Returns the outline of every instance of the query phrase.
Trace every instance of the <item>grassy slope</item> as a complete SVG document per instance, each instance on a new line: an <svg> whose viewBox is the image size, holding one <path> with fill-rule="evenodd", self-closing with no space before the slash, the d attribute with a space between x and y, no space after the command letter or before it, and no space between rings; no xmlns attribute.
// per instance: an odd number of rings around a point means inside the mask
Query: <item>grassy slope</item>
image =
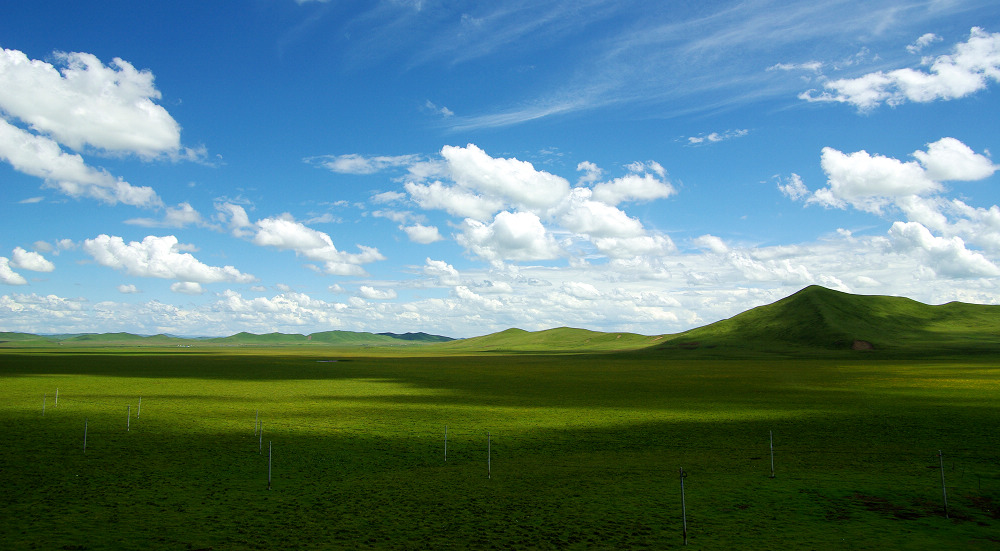
<svg viewBox="0 0 1000 551"><path fill-rule="evenodd" d="M515 328L488 335L433 345L429 350L455 352L597 352L633 350L650 346L656 343L662 337L656 336L647 336L630 333L606 333L580 329L563 327L534 332L530 332Z"/></svg>
<svg viewBox="0 0 1000 551"><path fill-rule="evenodd" d="M716 348L720 352L767 352L786 353L849 350L855 341L868 341L878 350L900 353L940 353L957 354L1000 351L1000 306L978 305L955 303L933 306L898 297L853 295L812 285L785 299L744 312L732 318L679 334L665 337L659 348L673 349L696 348Z"/></svg>

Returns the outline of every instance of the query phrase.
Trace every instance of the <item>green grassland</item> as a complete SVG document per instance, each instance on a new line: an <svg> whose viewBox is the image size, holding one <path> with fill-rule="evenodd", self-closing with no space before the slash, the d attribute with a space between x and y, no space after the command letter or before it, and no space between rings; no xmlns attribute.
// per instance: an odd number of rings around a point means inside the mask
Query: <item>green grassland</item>
<svg viewBox="0 0 1000 551"><path fill-rule="evenodd" d="M325 355L312 350L250 353L181 351L23 350L0 351L0 423L6 435L0 450L0 540L9 549L288 549L292 548L481 549L664 549L682 546L678 468L684 467L691 549L857 549L996 548L1000 495L999 362L982 358L953 361L677 359L655 354L420 356ZM938 450L944 452L951 518L943 516ZM774 432L776 478L771 479L768 433ZM268 444L273 445L272 490L267 489ZM264 453L253 427L259 409Z"/></svg>
<svg viewBox="0 0 1000 551"><path fill-rule="evenodd" d="M1000 544L1000 334L996 307L954 304L934 307L887 297L858 297L810 287L787 299L681 335L651 337L563 328L537 332L514 330L455 342L376 345L367 335L332 335L296 345L277 335L241 335L227 342L145 341L130 346L128 334L72 341L7 334L0 349L0 548L19 549L667 549L683 547L679 468L683 468L691 549L996 549ZM948 515L942 503L940 449L948 493ZM268 485L268 445L273 446L271 489ZM855 340L870 342L873 349L851 350ZM772 479L769 435L773 433L775 473Z"/></svg>

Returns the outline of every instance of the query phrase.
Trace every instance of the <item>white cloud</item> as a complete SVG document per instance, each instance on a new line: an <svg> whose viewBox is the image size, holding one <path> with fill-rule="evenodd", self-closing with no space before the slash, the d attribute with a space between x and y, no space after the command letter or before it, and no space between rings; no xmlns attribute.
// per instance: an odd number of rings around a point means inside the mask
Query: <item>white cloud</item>
<svg viewBox="0 0 1000 551"><path fill-rule="evenodd" d="M372 197L372 202L378 204L386 204L399 202L406 199L406 194L400 192L390 191L374 194Z"/></svg>
<svg viewBox="0 0 1000 551"><path fill-rule="evenodd" d="M426 226L419 224L415 224L411 226L399 226L407 235L411 241L422 244L429 244L443 239L439 232L438 228L434 226Z"/></svg>
<svg viewBox="0 0 1000 551"><path fill-rule="evenodd" d="M79 154L66 154L56 142L46 137L31 134L0 118L0 159L6 160L19 172L45 179L46 185L74 198L85 197L94 198L109 204L122 203L135 206L150 207L158 206L163 203L151 187L137 187L113 176L103 169L99 170L87 165Z"/></svg>
<svg viewBox="0 0 1000 551"><path fill-rule="evenodd" d="M767 68L767 71L772 71L776 70L787 71L801 70L805 71L816 72L820 71L823 67L823 63L819 61L808 61L810 62L796 63L778 63Z"/></svg>
<svg viewBox="0 0 1000 551"><path fill-rule="evenodd" d="M389 300L397 298L397 292L393 289L379 289L369 286L363 285L359 287L359 296L366 299L373 300Z"/></svg>
<svg viewBox="0 0 1000 551"><path fill-rule="evenodd" d="M200 295L204 293L204 290L200 284L196 282L182 281L184 282L176 282L170 285L170 290L175 293L190 295Z"/></svg>
<svg viewBox="0 0 1000 551"><path fill-rule="evenodd" d="M189 225L204 225L205 223L199 212L193 208L190 204L185 202L175 207L167 207L163 220L156 220L149 218L138 218L126 220L126 224L136 225L146 227L159 227L182 228Z"/></svg>
<svg viewBox="0 0 1000 551"><path fill-rule="evenodd" d="M83 248L98 264L116 269L121 269L132 275L143 277L153 277L176 280L183 282L203 283L228 282L248 283L257 280L254 276L241 272L232 266L217 267L209 266L199 261L192 254L179 252L181 248L175 236L148 236L141 242L132 241L126 245L121 237L102 234L95 238L84 240Z"/></svg>
<svg viewBox="0 0 1000 551"><path fill-rule="evenodd" d="M701 248L718 254L722 254L728 252L729 248L721 238L710 234L705 234L693 240L695 245Z"/></svg>
<svg viewBox="0 0 1000 551"><path fill-rule="evenodd" d="M493 222L488 225L473 219L466 219L461 226L462 233L457 236L457 241L470 252L488 261L495 262L506 260L525 261L554 259L561 253L559 246L545 228L537 215L527 212L515 212L503 211L496 216Z"/></svg>
<svg viewBox="0 0 1000 551"><path fill-rule="evenodd" d="M926 227L916 222L895 222L889 230L889 235L895 248L903 252L916 251L925 256L929 265L937 274L949 277L994 277L1000 275L1000 268L980 253L967 249L963 240L958 236L947 238L934 236Z"/></svg>
<svg viewBox="0 0 1000 551"><path fill-rule="evenodd" d="M919 53L922 49L931 44L943 40L942 38L933 33L926 33L920 36L915 42L905 47L907 51L914 54Z"/></svg>
<svg viewBox="0 0 1000 551"><path fill-rule="evenodd" d="M454 112L446 107L442 106L438 106L429 100L427 100L425 104L425 108L438 114L446 118L454 115Z"/></svg>
<svg viewBox="0 0 1000 551"><path fill-rule="evenodd" d="M818 190L810 200L823 205L842 208L849 204L861 210L878 213L890 202L891 198L931 193L941 189L940 184L929 178L922 167L916 161L902 162L896 159L879 155L871 155L863 150L848 155L827 146L822 151L821 165L828 178L828 188Z"/></svg>
<svg viewBox="0 0 1000 551"><path fill-rule="evenodd" d="M669 197L677 192L671 184L657 177L647 173L641 175L633 173L610 181L596 184L593 188L593 198L608 204L613 205L628 201L647 201Z"/></svg>
<svg viewBox="0 0 1000 551"><path fill-rule="evenodd" d="M27 251L20 247L16 247L13 251L11 262L11 267L40 272L52 272L55 268L54 264L46 259L40 253Z"/></svg>
<svg viewBox="0 0 1000 551"><path fill-rule="evenodd" d="M0 282L9 285L24 285L28 284L27 280L22 276L11 269L10 264L10 259L4 257L0 257Z"/></svg>
<svg viewBox="0 0 1000 551"><path fill-rule="evenodd" d="M603 170L593 163L585 160L577 165L577 171L585 173L578 179L577 185L587 185L600 180L603 173Z"/></svg>
<svg viewBox="0 0 1000 551"><path fill-rule="evenodd" d="M561 290L568 295L581 300L594 300L602 297L602 293L591 283L576 281L568 281L562 285Z"/></svg>
<svg viewBox="0 0 1000 551"><path fill-rule="evenodd" d="M290 250L311 260L323 262L325 271L332 275L366 275L365 271L360 265L386 259L376 248L359 245L360 253L348 253L340 251L336 248L328 234L313 229L291 219L282 217L261 219L256 222L257 232L253 239L253 243L260 246L271 246L283 250Z"/></svg>
<svg viewBox="0 0 1000 551"><path fill-rule="evenodd" d="M622 259L643 256L662 256L677 249L669 237L661 235L645 235L632 237L608 237L596 238L591 241L603 253L611 258Z"/></svg>
<svg viewBox="0 0 1000 551"><path fill-rule="evenodd" d="M786 179L784 184L780 183L778 185L778 189L785 195L794 201L807 197L810 192L803 182L801 178L798 174L792 173L790 177Z"/></svg>
<svg viewBox="0 0 1000 551"><path fill-rule="evenodd" d="M215 219L228 226L232 234L236 237L246 237L251 233L248 229L251 225L248 215L242 206L226 202L228 203L215 204L216 212Z"/></svg>
<svg viewBox="0 0 1000 551"><path fill-rule="evenodd" d="M829 92L810 90L799 95L801 99L812 102L840 102L853 104L861 111L869 111L884 103L893 106L909 102L925 103L937 100L951 100L964 97L986 88L991 81L1000 82L1000 33L989 34L979 27L973 27L968 41L956 45L952 54L939 56L931 60L923 60L929 67L928 72L907 68L886 72L869 73L860 77L827 81L824 85Z"/></svg>
<svg viewBox="0 0 1000 551"><path fill-rule="evenodd" d="M642 224L636 219L628 217L626 213L619 209L603 202L591 200L592 192L586 188L574 188L566 201L561 205L557 211L556 217L561 225L572 232L586 235L592 237L632 237L642 235L644 231Z"/></svg>
<svg viewBox="0 0 1000 551"><path fill-rule="evenodd" d="M345 154L343 155L327 155L311 157L303 159L307 162L337 173L362 175L373 174L388 169L408 166L418 161L420 156L414 155L386 156L374 156L368 157L357 154Z"/></svg>
<svg viewBox="0 0 1000 551"><path fill-rule="evenodd" d="M4 49L0 54L0 110L25 122L35 131L51 136L60 143L78 151L90 146L114 153L132 153L146 158L181 153L180 127L163 107L154 103L162 96L153 84L154 76L149 70L137 70L128 62L116 57L107 67L96 56L86 53L56 53L52 56L60 64L59 68L40 60L31 60L21 51Z"/></svg>
<svg viewBox="0 0 1000 551"><path fill-rule="evenodd" d="M444 261L434 260L428 257L423 268L423 273L429 276L436 278L439 284L448 286L457 285L461 282L461 278L459 272L450 264Z"/></svg>
<svg viewBox="0 0 1000 551"><path fill-rule="evenodd" d="M455 216L483 221L488 220L497 212L503 208L503 201L477 194L461 188L445 185L438 181L428 184L422 184L414 182L407 182L404 186L411 197L422 209L441 209Z"/></svg>
<svg viewBox="0 0 1000 551"><path fill-rule="evenodd" d="M946 137L929 144L926 152L918 150L912 154L924 167L928 178L939 181L960 180L967 181L980 180L991 176L998 168L987 157L977 154L965 144L954 138Z"/></svg>
<svg viewBox="0 0 1000 551"><path fill-rule="evenodd" d="M118 291L123 294L137 294L140 292L137 287L133 284L120 284L117 288Z"/></svg>
<svg viewBox="0 0 1000 551"><path fill-rule="evenodd" d="M745 137L750 131L746 129L738 129L736 130L728 130L721 133L717 132L713 132L706 135L692 136L687 138L688 144L695 145L706 143L715 143L736 138Z"/></svg>
<svg viewBox="0 0 1000 551"><path fill-rule="evenodd" d="M512 158L493 158L472 143L464 147L445 146L440 153L446 161L452 179L460 186L493 197L502 198L516 205L523 206L530 210L546 209L556 205L568 194L570 186L567 180L543 171L537 171L530 163Z"/></svg>

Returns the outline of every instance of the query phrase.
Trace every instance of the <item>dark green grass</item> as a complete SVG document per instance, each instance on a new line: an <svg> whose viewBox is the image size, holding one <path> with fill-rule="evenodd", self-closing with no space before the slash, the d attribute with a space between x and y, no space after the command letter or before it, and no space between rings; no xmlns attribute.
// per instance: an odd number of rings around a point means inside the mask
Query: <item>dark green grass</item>
<svg viewBox="0 0 1000 551"><path fill-rule="evenodd" d="M244 354L149 351L139 354L89 351L0 351L0 425L6 428L0 452L0 541L8 549L467 549L662 549L682 547L678 468L685 468L690 546L695 549L994 549L999 544L1000 460L999 362L994 358L922 361L830 360L670 360L654 355L370 357L305 350ZM951 519L943 516L937 451L944 450ZM774 431L776 478L769 478L768 431ZM267 490L267 442L273 443L273 485ZM263 425L263 455L253 429L257 409ZM492 469L487 479L487 432L491 435ZM88 419L88 448L83 454L83 420ZM448 462L444 461L444 426L448 426ZM128 405L133 406L130 431L125 430Z"/></svg>

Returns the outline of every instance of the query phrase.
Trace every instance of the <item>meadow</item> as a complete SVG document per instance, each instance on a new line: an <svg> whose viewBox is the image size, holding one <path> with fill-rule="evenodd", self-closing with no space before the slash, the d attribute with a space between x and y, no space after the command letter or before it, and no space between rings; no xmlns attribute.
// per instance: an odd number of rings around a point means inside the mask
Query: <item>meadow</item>
<svg viewBox="0 0 1000 551"><path fill-rule="evenodd" d="M729 359L659 349L609 354L421 354L421 348L382 351L339 348L0 348L0 539L5 549L662 549L684 548L679 468L683 468L690 549L996 549L1000 544L1000 361L994 356L924 359L883 359L873 354L845 354L828 357ZM943 459L948 503L946 517L941 481ZM271 484L268 489L268 445L271 449ZM770 433L773 437L774 478L771 469Z"/></svg>

